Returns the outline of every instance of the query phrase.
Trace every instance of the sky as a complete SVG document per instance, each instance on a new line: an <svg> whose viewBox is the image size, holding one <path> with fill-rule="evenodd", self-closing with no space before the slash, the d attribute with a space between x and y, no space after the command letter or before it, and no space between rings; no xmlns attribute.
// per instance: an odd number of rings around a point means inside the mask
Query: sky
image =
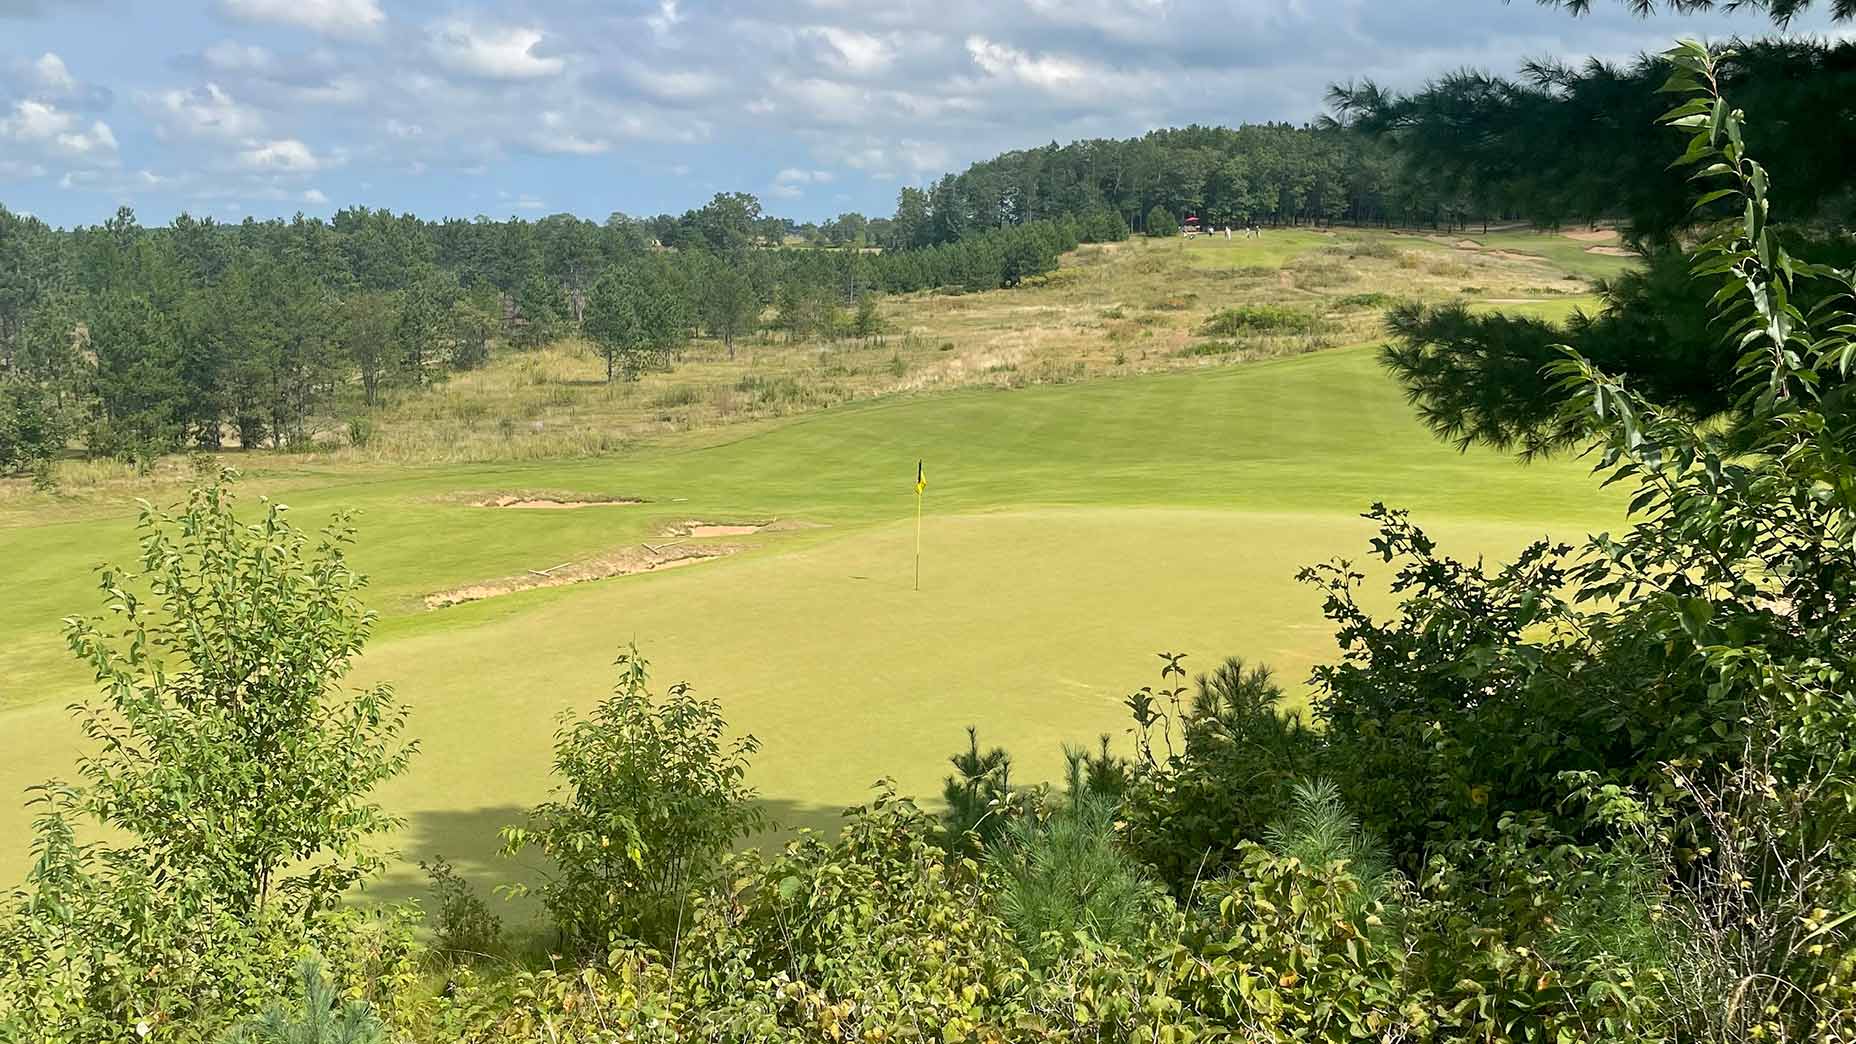
<svg viewBox="0 0 1856 1044"><path fill-rule="evenodd" d="M1010 149L1088 137L1131 137L1160 126L1314 119L1329 84L1363 77L1406 89L1463 66L1505 74L1532 57L1627 59L1683 35L1716 38L1771 29L1756 13L1640 19L1603 0L1583 19L1522 0L996 0L539 0L502 4L407 0L0 0L0 203L60 225L97 224L124 203L153 225L184 211L228 221L369 206L440 217L682 213L721 191L754 192L769 212L812 221L853 209L875 217L892 213L897 191ZM1827 34L1828 14L1816 11L1792 24L1793 33Z"/></svg>

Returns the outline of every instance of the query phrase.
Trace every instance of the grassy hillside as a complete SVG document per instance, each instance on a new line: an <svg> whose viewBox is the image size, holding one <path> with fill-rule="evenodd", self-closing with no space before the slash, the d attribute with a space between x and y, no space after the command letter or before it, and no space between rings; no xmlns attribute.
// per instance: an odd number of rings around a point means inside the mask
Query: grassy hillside
<svg viewBox="0 0 1856 1044"><path fill-rule="evenodd" d="M360 511L360 565L382 622L356 680L392 680L412 706L422 754L385 797L409 822L388 891L416 888L415 861L439 853L492 882L523 871L491 856L496 830L543 794L556 714L589 705L605 688L614 651L636 639L667 681L686 678L724 699L732 723L764 740L754 777L778 822L822 824L885 775L930 798L967 723L1018 754L1022 781L1054 770L1060 743L1123 733L1122 694L1151 680L1157 650L1186 650L1200 669L1233 652L1270 662L1293 684L1333 648L1313 595L1291 581L1300 564L1364 551L1360 511L1377 499L1414 508L1464 554L1507 552L1549 529L1569 537L1617 516L1571 461L1522 466L1492 453L1458 454L1427 436L1367 348L1391 299L1461 300L1554 316L1591 301L1587 276L1505 241L1500 250L1394 234L1290 231L1251 240L1138 241L1077 251L1056 274L1013 292L889 299L883 344L747 342L736 359L699 343L672 373L608 387L584 345L513 355L378 412L371 444L247 458L243 496L281 498L306 527L343 508ZM0 561L12 583L0 606L0 796L71 770L81 749L64 707L90 688L61 642L57 620L98 609L92 567L132 559L134 496L172 502L192 477L192 463L170 458L145 476L100 463L71 465L57 496L0 484ZM0 801L0 877L24 870L27 814L13 796ZM923 590L911 591L915 460L928 462ZM633 501L572 508L481 505L547 500Z"/></svg>
<svg viewBox="0 0 1856 1044"><path fill-rule="evenodd" d="M1290 579L1301 563L1365 550L1357 512L1378 498L1415 508L1465 553L1507 551L1549 529L1569 537L1616 516L1571 461L1522 466L1489 453L1460 454L1431 440L1363 349L1191 373L887 401L670 439L653 448L602 460L465 467L296 468L258 476L246 493L277 492L305 525L342 506L363 512L358 564L373 576L372 601L385 618L359 674L393 681L412 706L423 754L385 796L411 823L400 841L409 860L440 852L491 878L519 871L490 857L495 828L544 792L553 717L600 694L614 650L634 638L657 662L662 680L688 678L724 700L733 723L765 741L753 778L783 822L819 822L883 775L930 796L966 723L1020 752L1027 781L1053 768L1059 743L1123 729L1120 695L1150 678L1158 649L1188 650L1201 668L1233 651L1274 662L1292 682L1332 648L1312 595ZM0 530L16 595L0 605L0 671L10 709L0 713L0 793L69 771L79 748L61 705L86 691L85 678L60 647L54 620L97 607L88 566L131 551L130 515L119 509L97 517ZM686 522L789 522L789 527L688 541L738 550L686 568L520 592L430 611L426 595L669 540ZM546 510L473 506L502 493L639 497L645 504ZM912 476L919 457L929 472L923 591L910 591ZM24 812L0 805L0 874L23 870ZM402 869L388 887L413 883Z"/></svg>
<svg viewBox="0 0 1856 1044"><path fill-rule="evenodd" d="M1469 300L1553 316L1593 304L1591 278L1618 270L1624 260L1584 253L1592 244L1562 236L1519 232L1497 233L1502 249L1484 249L1473 240L1358 230L1272 230L1257 238L1140 239L1085 247L1065 257L1059 270L1012 291L977 294L914 294L882 299L886 334L876 341L788 342L777 334L742 339L733 358L715 341L696 341L669 373L649 374L636 383L605 383L603 363L585 342L569 340L539 351L500 351L488 366L421 391L400 391L380 410L353 409L373 433L365 446L351 445L346 416L326 418L316 454L264 455L262 468L319 469L332 465L473 463L546 460L616 453L662 437L882 399L971 387L1009 388L1224 366L1360 343L1378 337L1383 310L1396 300ZM23 480L0 480L0 525L79 515L89 494L118 497L174 487L188 469L176 458L147 478L111 462L67 462L61 467L62 499L35 495ZM1264 310L1264 322L1207 330L1214 317L1234 309Z"/></svg>

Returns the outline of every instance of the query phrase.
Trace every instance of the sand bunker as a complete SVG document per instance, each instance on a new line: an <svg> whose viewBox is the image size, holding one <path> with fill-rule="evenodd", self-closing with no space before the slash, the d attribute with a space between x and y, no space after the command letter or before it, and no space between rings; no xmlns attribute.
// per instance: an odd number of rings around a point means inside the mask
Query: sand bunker
<svg viewBox="0 0 1856 1044"><path fill-rule="evenodd" d="M567 563L426 595L423 602L429 610L531 589L560 586L684 566L733 554L741 548L727 545L668 545L656 547L638 544L583 561Z"/></svg>
<svg viewBox="0 0 1856 1044"><path fill-rule="evenodd" d="M764 532L782 532L818 528L823 528L822 524L789 519L776 519L758 523L720 523L692 520L672 528L671 535L692 538L741 536Z"/></svg>
<svg viewBox="0 0 1856 1044"><path fill-rule="evenodd" d="M1565 237L1580 242L1596 243L1615 242L1620 238L1616 229L1596 229L1583 231L1566 232L1562 233Z"/></svg>
<svg viewBox="0 0 1856 1044"><path fill-rule="evenodd" d="M1592 246L1585 248L1584 252L1590 254L1617 257L1637 257L1634 252L1626 248L1611 246Z"/></svg>
<svg viewBox="0 0 1856 1044"><path fill-rule="evenodd" d="M504 495L475 502L474 506L492 508L557 510L596 507L630 506L644 503L640 500L621 498L599 499Z"/></svg>
<svg viewBox="0 0 1856 1044"><path fill-rule="evenodd" d="M698 538L709 537L746 535L760 532L762 527L757 525L725 524L690 524L683 527L689 536Z"/></svg>

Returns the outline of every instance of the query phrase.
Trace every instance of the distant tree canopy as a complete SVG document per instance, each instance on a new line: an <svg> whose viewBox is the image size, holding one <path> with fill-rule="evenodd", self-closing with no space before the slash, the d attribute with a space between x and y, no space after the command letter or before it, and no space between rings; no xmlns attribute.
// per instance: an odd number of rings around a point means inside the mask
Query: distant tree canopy
<svg viewBox="0 0 1856 1044"><path fill-rule="evenodd" d="M1718 414L1733 405L1735 348L1724 331L1691 320L1708 311L1688 273L1695 230L1728 217L1725 201L1693 209L1687 169L1672 166L1680 151L1676 135L1644 132L1670 104L1658 91L1668 71L1649 57L1628 65L1530 63L1517 80L1460 71L1403 96L1368 82L1333 88L1336 121L1391 148L1405 165L1454 195L1475 199L1477 210L1512 214L1546 227L1613 219L1646 256L1646 270L1605 286L1601 313L1563 323L1469 313L1461 308L1402 308L1389 318L1395 340L1383 357L1434 431L1463 445L1478 442L1534 454L1568 444L1583 433L1558 424L1560 398L1540 371L1568 346L1675 407L1699 416ZM1775 191L1771 219L1791 248L1842 265L1856 258L1849 232L1856 215L1856 44L1762 39L1734 45L1735 56L1720 65L1725 89L1748 110L1766 113L1748 144L1765 157ZM1815 280L1803 278L1798 289L1810 299L1822 295Z"/></svg>
<svg viewBox="0 0 1856 1044"><path fill-rule="evenodd" d="M99 226L60 230L0 207L0 471L38 469L71 446L141 462L173 449L302 445L341 426L341 412L373 408L399 392L484 363L496 338L523 350L578 332L593 338L614 377L662 366L700 329L730 347L778 300L787 336L848 336L852 325L841 317L871 292L1006 288L1055 267L1059 255L1079 242L1125 238L1127 226L1112 216L1083 222L1067 216L971 230L958 240L880 252L783 248L788 221L765 216L755 196L732 192L682 216L635 220L616 213L600 224L562 213L537 220L427 220L383 210L343 209L328 221L304 217L227 225L183 214L167 227L144 228L126 207ZM828 223L821 242L861 247L878 224L852 212Z"/></svg>
<svg viewBox="0 0 1856 1044"><path fill-rule="evenodd" d="M1649 16L1661 9L1684 14L1722 9L1731 10L1746 8L1766 11L1776 24L1785 25L1814 6L1813 0L1660 0L1616 0L1640 16ZM1856 20L1856 0L1829 0L1827 6L1836 21ZM1558 6L1580 15L1589 13L1593 0L1536 0L1543 6Z"/></svg>
<svg viewBox="0 0 1856 1044"><path fill-rule="evenodd" d="M1500 216L1476 210L1457 184L1433 178L1429 172L1403 163L1390 145L1342 127L1272 123L1231 128L1198 126L1156 131L1132 140L1095 139L1009 152L946 176L927 188L903 188L894 216L874 239L890 250L954 242L975 232L1067 216L1091 226L1118 224L1146 232L1145 217L1156 208L1179 218L1196 215L1208 227L1254 222L1281 225L1345 223L1459 224L1472 218Z"/></svg>
<svg viewBox="0 0 1856 1044"><path fill-rule="evenodd" d="M1472 200L1476 211L1517 215L1547 227L1617 217L1636 241L1669 243L1699 217L1720 216L1716 210L1692 214L1685 171L1670 168L1672 137L1643 131L1669 105L1657 90L1667 72L1646 56L1624 67L1592 60L1577 66L1542 61L1527 63L1519 77L1505 78L1467 70L1449 75L1406 95L1368 81L1336 86L1329 91L1336 121L1388 146L1415 172L1446 195ZM1856 223L1856 192L1848 173L1856 167L1856 42L1763 40L1735 44L1736 57L1723 65L1726 89L1748 110L1782 115L1759 125L1752 145L1768 156L1773 182L1787 187L1773 218L1780 223L1832 227Z"/></svg>

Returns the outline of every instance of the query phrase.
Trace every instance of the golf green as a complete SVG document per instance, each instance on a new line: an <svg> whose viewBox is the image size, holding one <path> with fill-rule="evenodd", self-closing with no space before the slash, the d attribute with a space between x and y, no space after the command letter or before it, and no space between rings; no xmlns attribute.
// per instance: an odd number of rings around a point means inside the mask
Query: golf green
<svg viewBox="0 0 1856 1044"><path fill-rule="evenodd" d="M1547 532L1568 540L1617 522L1621 500L1598 493L1578 461L1519 464L1494 452L1459 453L1425 433L1368 350L1347 350L1203 372L891 400L675 442L622 456L543 465L263 475L244 496L273 491L308 526L340 506L361 509L357 564L372 575L382 622L354 680L391 680L411 707L419 757L381 796L407 823L385 893L416 889L416 859L442 853L487 885L523 872L492 856L496 831L547 792L550 739L560 711L586 708L608 687L614 653L636 640L662 683L685 679L722 700L732 725L761 739L751 778L783 825L824 825L882 776L931 799L967 724L1013 752L1019 782L1050 777L1062 743L1126 736L1122 695L1155 679L1158 650L1184 651L1201 670L1229 653L1272 664L1292 690L1334 647L1315 594L1292 580L1298 566L1335 556L1363 557L1368 526L1357 515L1376 499L1411 508L1458 556L1501 555ZM0 559L19 592L1 608L0 794L71 771L82 747L62 705L88 691L83 673L61 650L56 620L98 608L88 566L132 551L131 509L78 521L0 529ZM678 569L520 592L430 611L423 596L659 540L674 525L776 520L812 525L700 539L738 552ZM491 493L539 490L642 498L640 505L542 511L475 507ZM25 868L28 814L13 800L0 809L0 877L15 878ZM921 591L912 590L916 460L928 474Z"/></svg>

